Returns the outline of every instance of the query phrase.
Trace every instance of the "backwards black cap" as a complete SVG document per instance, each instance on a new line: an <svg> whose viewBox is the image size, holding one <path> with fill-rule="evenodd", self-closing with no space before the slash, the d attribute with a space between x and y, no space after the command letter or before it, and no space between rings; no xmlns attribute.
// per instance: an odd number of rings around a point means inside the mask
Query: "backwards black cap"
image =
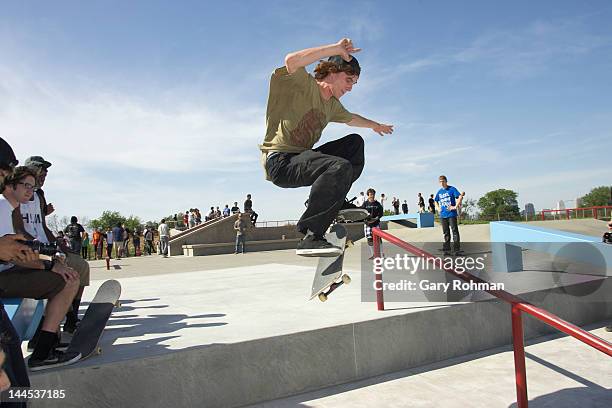
<svg viewBox="0 0 612 408"><path fill-rule="evenodd" d="M14 167L19 163L15 155L13 150L9 144L4 139L0 138L0 167L5 168L10 168Z"/></svg>
<svg viewBox="0 0 612 408"><path fill-rule="evenodd" d="M361 71L361 69L358 61L355 57L351 55L351 60L348 62L344 60L341 56L337 55L333 56L331 56L328 60L329 62L333 62L335 64L339 67L345 66L347 65L351 67L351 70L353 74L359 76Z"/></svg>

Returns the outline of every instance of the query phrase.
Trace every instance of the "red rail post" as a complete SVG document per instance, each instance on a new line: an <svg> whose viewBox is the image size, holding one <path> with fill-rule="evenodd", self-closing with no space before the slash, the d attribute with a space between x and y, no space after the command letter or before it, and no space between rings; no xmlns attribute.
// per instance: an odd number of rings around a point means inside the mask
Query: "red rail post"
<svg viewBox="0 0 612 408"><path fill-rule="evenodd" d="M383 278L381 272L375 272L375 284L377 304L377 309L380 311L384 311L384 307L383 286ZM377 235L375 227L372 229L373 247L375 262L381 255L380 246L380 242L381 238Z"/></svg>
<svg viewBox="0 0 612 408"><path fill-rule="evenodd" d="M512 325L513 347L514 352L515 374L516 387L518 408L527 408L528 406L527 388L524 343L524 338L522 320L521 311L516 304L512 304L512 313L511 311Z"/></svg>

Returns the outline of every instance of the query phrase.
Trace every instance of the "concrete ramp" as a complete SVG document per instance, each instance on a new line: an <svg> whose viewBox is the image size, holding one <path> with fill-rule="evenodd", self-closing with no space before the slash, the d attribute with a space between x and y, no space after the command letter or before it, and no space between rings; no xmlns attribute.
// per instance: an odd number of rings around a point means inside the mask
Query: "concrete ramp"
<svg viewBox="0 0 612 408"><path fill-rule="evenodd" d="M196 256L201 255L226 254L234 252L234 245L236 237L236 232L233 228L234 224L238 218L238 214L214 220L185 231L169 240L169 251L171 256L180 255ZM272 227L257 227L252 226L247 215L242 214L247 224L246 236L247 244L257 242L262 245L252 245L250 249L259 250L269 250L295 248L296 243L290 241L303 237L296 230L295 226L291 225ZM264 243L258 241L269 241Z"/></svg>

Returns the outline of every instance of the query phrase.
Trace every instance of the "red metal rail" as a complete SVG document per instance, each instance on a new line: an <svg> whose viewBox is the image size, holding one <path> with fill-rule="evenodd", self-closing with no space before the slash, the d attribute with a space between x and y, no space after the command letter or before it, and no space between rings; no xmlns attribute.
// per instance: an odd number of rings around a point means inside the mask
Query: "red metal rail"
<svg viewBox="0 0 612 408"><path fill-rule="evenodd" d="M579 219L578 215L581 210L582 214L581 218L585 218L585 211L591 211L592 217L598 220L599 214L599 210L604 210L603 218L607 218L607 210L612 210L612 206L591 206L593 207L571 208L567 209L551 210L541 210L541 219L546 220L546 213L554 214L558 214L560 218L564 213L566 217L569 220L573 211L575 213L574 217Z"/></svg>
<svg viewBox="0 0 612 408"><path fill-rule="evenodd" d="M612 357L612 344L603 339L588 332L568 322L545 310L533 305L510 293L502 290L497 291L487 290L490 294L511 304L512 308L511 315L517 396L518 408L528 408L523 328L522 321L522 311L594 348ZM383 239L415 255L421 256L427 259L440 259L435 256L392 235L377 228L372 228L374 256L380 258L380 240ZM451 268L447 268L441 265L443 270L467 282L482 283L486 281L467 272L460 273ZM382 273L376 273L375 278L377 283L376 287L377 303L378 310L384 310L384 304L382 278Z"/></svg>

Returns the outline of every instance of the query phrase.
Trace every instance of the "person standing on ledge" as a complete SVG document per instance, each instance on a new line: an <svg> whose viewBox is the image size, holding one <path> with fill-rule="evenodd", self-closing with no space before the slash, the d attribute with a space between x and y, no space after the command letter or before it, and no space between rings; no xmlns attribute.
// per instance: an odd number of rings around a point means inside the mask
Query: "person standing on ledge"
<svg viewBox="0 0 612 408"><path fill-rule="evenodd" d="M439 213L440 219L442 226L444 238L443 250L445 254L449 253L451 249L450 242L451 237L450 230L452 230L453 240L453 252L456 253L460 252L460 238L458 226L458 213L465 193L460 193L455 187L448 185L446 176L442 175L438 178L441 186L435 197L436 206Z"/></svg>
<svg viewBox="0 0 612 408"><path fill-rule="evenodd" d="M266 116L267 129L263 144L259 146L262 153L262 160L267 180L282 188L291 188L311 186L307 207L296 226L305 237L298 243L296 254L306 256L333 256L341 254L344 250L325 241L324 234L342 208L356 208L345 200L353 182L359 178L364 166L364 140L359 134L352 134L312 149L320 139L323 130L329 122L343 123L355 127L369 128L382 136L393 132L393 126L378 123L346 110L338 100L355 86L361 73L360 65L353 54L362 50L354 47L351 39L345 38L336 43L290 53L285 58L285 65L275 70L271 76ZM313 76L307 72L305 67L318 61Z"/></svg>

